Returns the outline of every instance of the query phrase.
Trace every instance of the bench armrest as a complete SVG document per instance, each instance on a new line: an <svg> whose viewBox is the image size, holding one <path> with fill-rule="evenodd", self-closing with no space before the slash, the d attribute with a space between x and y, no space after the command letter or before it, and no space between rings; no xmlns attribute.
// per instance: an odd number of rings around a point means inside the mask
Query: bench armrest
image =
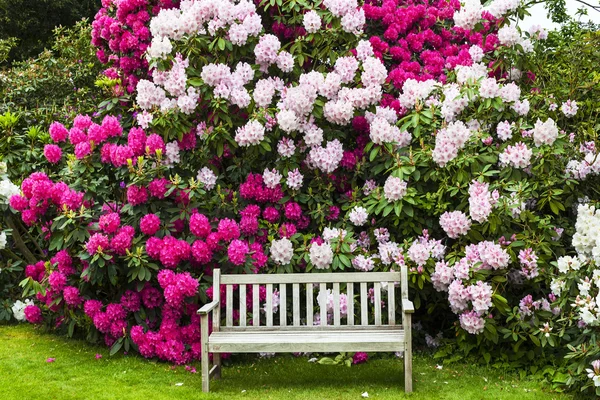
<svg viewBox="0 0 600 400"><path fill-rule="evenodd" d="M413 302L407 299L402 299L402 308L404 313L414 313L414 307Z"/></svg>
<svg viewBox="0 0 600 400"><path fill-rule="evenodd" d="M202 315L206 315L210 312L214 310L219 304L219 302L215 300L201 307L197 312L198 314Z"/></svg>

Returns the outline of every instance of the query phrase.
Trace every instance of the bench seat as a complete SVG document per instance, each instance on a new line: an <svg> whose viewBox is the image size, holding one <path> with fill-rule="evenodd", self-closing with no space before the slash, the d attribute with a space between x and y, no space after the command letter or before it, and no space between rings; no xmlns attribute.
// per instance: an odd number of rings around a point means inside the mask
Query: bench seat
<svg viewBox="0 0 600 400"><path fill-rule="evenodd" d="M325 331L321 330L317 331L297 330L276 331L260 330L254 331L250 329L242 331L223 331L210 333L208 351L214 353L224 352L241 353L284 352L381 352L390 352L401 351L405 350L404 339L404 332L400 327L396 329L379 330L335 329Z"/></svg>

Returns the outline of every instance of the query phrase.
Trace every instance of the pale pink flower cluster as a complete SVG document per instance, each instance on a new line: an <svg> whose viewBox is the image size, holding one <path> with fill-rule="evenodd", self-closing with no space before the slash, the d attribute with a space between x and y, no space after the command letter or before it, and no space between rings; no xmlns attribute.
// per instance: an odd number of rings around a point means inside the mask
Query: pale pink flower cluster
<svg viewBox="0 0 600 400"><path fill-rule="evenodd" d="M136 102L144 111L157 106L163 113L173 109L178 109L187 114L191 114L195 109L199 98L199 94L194 87L189 87L186 91L186 83L187 79L186 70L190 62L184 59L178 54L175 59L171 71L161 71L155 70L153 74L153 82L146 80L140 80L136 89L137 91ZM166 93L174 97L169 98Z"/></svg>
<svg viewBox="0 0 600 400"><path fill-rule="evenodd" d="M535 253L530 247L526 249L520 250L518 257L519 261L521 265L521 274L528 279L532 279L538 276L539 272L537 266L538 257Z"/></svg>
<svg viewBox="0 0 600 400"><path fill-rule="evenodd" d="M296 148L296 147L293 140L286 137L283 137L278 143L277 148L278 152L281 157L287 158L293 156L295 152Z"/></svg>
<svg viewBox="0 0 600 400"><path fill-rule="evenodd" d="M600 157L595 153L587 153L583 160L570 160L566 167L566 174L569 176L579 180L587 178L589 174L596 175L600 173Z"/></svg>
<svg viewBox="0 0 600 400"><path fill-rule="evenodd" d="M366 22L364 10L361 8L359 9L354 9L353 11L349 12L342 17L341 22L342 29L346 32L352 33L357 36L361 35L363 32L363 28Z"/></svg>
<svg viewBox="0 0 600 400"><path fill-rule="evenodd" d="M265 132L265 128L259 121L255 120L250 120L245 126L239 127L236 131L235 140L239 146L246 147L252 145L258 145L264 138Z"/></svg>
<svg viewBox="0 0 600 400"><path fill-rule="evenodd" d="M424 231L424 235L420 237L412 243L407 252L407 256L420 267L425 265L430 258L439 259L443 258L445 251L445 246L441 244L441 240L430 239L428 235Z"/></svg>
<svg viewBox="0 0 600 400"><path fill-rule="evenodd" d="M244 86L254 79L254 72L250 64L243 62L239 62L233 72L226 64L208 64L203 67L201 73L201 77L205 84L214 88L214 96L217 98L223 98L227 100L232 104L244 109L250 104L251 98L247 90Z"/></svg>
<svg viewBox="0 0 600 400"><path fill-rule="evenodd" d="M495 78L484 78L480 83L479 93L481 98L494 98L499 96L500 92L500 87L498 83Z"/></svg>
<svg viewBox="0 0 600 400"><path fill-rule="evenodd" d="M281 182L282 176L276 169L269 170L268 168L264 170L263 175L263 181L266 187L272 189L274 189Z"/></svg>
<svg viewBox="0 0 600 400"><path fill-rule="evenodd" d="M151 59L165 59L172 52L173 48L171 43L168 37L154 36L150 46L147 50L148 57Z"/></svg>
<svg viewBox="0 0 600 400"><path fill-rule="evenodd" d="M169 166L173 166L174 164L178 164L180 161L180 149L178 144L175 140L166 144L165 157L165 164Z"/></svg>
<svg viewBox="0 0 600 400"><path fill-rule="evenodd" d="M332 317L334 311L335 303L334 295L331 289L327 289L327 290L323 292L319 291L317 298L317 301L320 307L326 307L328 315L328 317ZM339 293L339 304L340 316L343 317L347 316L348 312L348 300L347 295L343 293Z"/></svg>
<svg viewBox="0 0 600 400"><path fill-rule="evenodd" d="M495 0L485 8L494 18L499 18L511 12L515 11L520 4L521 4L521 0Z"/></svg>
<svg viewBox="0 0 600 400"><path fill-rule="evenodd" d="M334 16L339 17L343 17L349 13L353 12L357 9L358 5L357 0L324 0L323 4Z"/></svg>
<svg viewBox="0 0 600 400"><path fill-rule="evenodd" d="M517 28L510 25L506 25L499 29L498 34L498 39L501 44L506 46L511 47L521 42L521 37L519 32Z"/></svg>
<svg viewBox="0 0 600 400"><path fill-rule="evenodd" d="M301 188L302 186L303 180L303 176L299 171L298 168L289 171L288 174L286 181L287 186L292 189L297 190Z"/></svg>
<svg viewBox="0 0 600 400"><path fill-rule="evenodd" d="M468 332L472 334L478 334L482 333L485 327L485 321L478 313L474 311L470 311L462 314L458 317L462 328Z"/></svg>
<svg viewBox="0 0 600 400"><path fill-rule="evenodd" d="M548 36L548 31L540 25L531 25L529 29L529 33L531 37L541 40L546 40Z"/></svg>
<svg viewBox="0 0 600 400"><path fill-rule="evenodd" d="M441 110L442 115L446 121L452 121L456 119L457 115L461 113L467 105L468 105L469 101L467 97L461 95L460 88L457 84L453 83L446 86L443 90L444 99L442 103Z"/></svg>
<svg viewBox="0 0 600 400"><path fill-rule="evenodd" d="M539 147L544 144L552 145L557 138L559 133L558 127L553 119L549 118L543 123L539 118L536 122L533 129L533 137L535 145Z"/></svg>
<svg viewBox="0 0 600 400"><path fill-rule="evenodd" d="M374 54L372 46L370 42L366 40L360 40L356 48L356 57L361 61L365 61L368 57L372 57Z"/></svg>
<svg viewBox="0 0 600 400"><path fill-rule="evenodd" d="M204 189L209 190L213 189L216 185L217 177L213 171L209 168L208 167L204 167L198 172L197 176L197 180L203 184L204 185Z"/></svg>
<svg viewBox="0 0 600 400"><path fill-rule="evenodd" d="M511 167L524 169L530 166L531 162L531 158L533 154L532 150L527 147L525 143L521 142L517 142L514 146L510 145L506 147L506 148L503 152L499 154L499 162L502 167L511 166Z"/></svg>
<svg viewBox="0 0 600 400"><path fill-rule="evenodd" d="M276 264L282 265L286 265L290 263L293 256L294 251L292 243L290 240L284 237L284 238L277 240L276 239L271 242L271 246L270 251L271 257Z"/></svg>
<svg viewBox="0 0 600 400"><path fill-rule="evenodd" d="M443 167L450 161L457 157L459 150L463 148L471 136L471 130L461 121L457 121L449 124L446 128L439 130L436 136L436 142L435 147L432 153L433 160L439 165Z"/></svg>
<svg viewBox="0 0 600 400"><path fill-rule="evenodd" d="M200 34L208 34L215 37L220 29L229 30L229 38L234 45L244 45L249 36L257 36L263 29L261 18L256 12L256 8L252 1L244 0L237 2L222 0L197 0L195 1L183 1L179 8L163 9L150 22L150 30L153 38L167 38L177 40L181 39L184 35L193 36Z"/></svg>
<svg viewBox="0 0 600 400"><path fill-rule="evenodd" d="M262 71L266 71L269 66L273 64L277 64L280 52L281 44L278 38L274 35L270 34L267 34L260 37L259 42L254 48L254 52L256 59L256 63L260 66Z"/></svg>
<svg viewBox="0 0 600 400"><path fill-rule="evenodd" d="M578 110L578 106L576 102L577 101L570 100L565 101L567 102L562 103L561 108L561 110L566 117L570 118L576 115Z"/></svg>
<svg viewBox="0 0 600 400"><path fill-rule="evenodd" d="M355 206L351 211L348 216L351 223L356 226L364 226L367 221L368 217L368 213L366 209L366 208L359 206Z"/></svg>
<svg viewBox="0 0 600 400"><path fill-rule="evenodd" d="M503 122L498 123L496 131L499 139L503 141L506 141L512 138L512 129L514 125L514 121L513 123L511 123L507 121L503 121Z"/></svg>
<svg viewBox="0 0 600 400"><path fill-rule="evenodd" d="M367 111L366 116L367 120L370 124L370 137L374 144L394 143L401 147L405 147L409 145L411 141L411 135L406 131L401 131L395 124L397 120L396 112L392 109L385 107L377 107L375 115Z"/></svg>
<svg viewBox="0 0 600 400"><path fill-rule="evenodd" d="M307 156L306 161L309 166L317 168L326 173L330 173L336 170L343 157L343 148L341 143L337 138L332 141L328 142L325 147L316 146L311 148L311 149Z"/></svg>
<svg viewBox="0 0 600 400"><path fill-rule="evenodd" d="M459 10L455 11L453 18L456 26L465 29L470 30L474 28L476 24L481 18L483 7L479 0L466 0L463 5Z"/></svg>
<svg viewBox="0 0 600 400"><path fill-rule="evenodd" d="M462 85L471 82L476 82L488 76L488 69L486 65L482 63L475 63L469 66L465 65L458 65L455 67L457 83ZM452 86L453 84L448 85Z"/></svg>
<svg viewBox="0 0 600 400"><path fill-rule="evenodd" d="M466 257L469 261L474 263L481 262L480 269L503 269L507 267L511 261L510 255L500 245L490 241L485 241L475 244L471 244L465 248Z"/></svg>
<svg viewBox="0 0 600 400"><path fill-rule="evenodd" d="M400 178L389 176L386 180L384 187L384 196L388 202L393 202L402 199L406 195L407 191L407 183Z"/></svg>
<svg viewBox="0 0 600 400"><path fill-rule="evenodd" d="M311 244L309 255L311 263L313 264L316 269L328 269L333 261L333 252L330 245L327 243L318 244L316 242Z"/></svg>
<svg viewBox="0 0 600 400"><path fill-rule="evenodd" d="M492 206L497 202L497 191L495 200L489 190L489 183L474 181L469 185L469 210L471 218L475 221L482 223L487 220L492 211Z"/></svg>
<svg viewBox="0 0 600 400"><path fill-rule="evenodd" d="M303 21L303 25L307 33L316 33L321 27L321 19L315 10L311 10L304 14Z"/></svg>
<svg viewBox="0 0 600 400"><path fill-rule="evenodd" d="M482 61L484 56L484 54L483 50L480 46L476 45L472 45L469 49L469 53L473 62L478 63Z"/></svg>
<svg viewBox="0 0 600 400"><path fill-rule="evenodd" d="M440 216L439 223L442 228L450 238L455 239L462 235L466 235L471 227L471 220L467 216L467 215L460 211L455 211L451 212L446 212Z"/></svg>
<svg viewBox="0 0 600 400"><path fill-rule="evenodd" d="M411 78L406 81L403 86L402 91L398 98L399 101L402 106L408 109L413 109L418 102L424 102L429 97L431 93L439 84L435 80L431 79L424 81L418 81Z"/></svg>
<svg viewBox="0 0 600 400"><path fill-rule="evenodd" d="M356 257L352 260L352 264L354 268L360 271L366 272L371 271L373 270L375 266L374 261L371 256L366 256L361 254Z"/></svg>

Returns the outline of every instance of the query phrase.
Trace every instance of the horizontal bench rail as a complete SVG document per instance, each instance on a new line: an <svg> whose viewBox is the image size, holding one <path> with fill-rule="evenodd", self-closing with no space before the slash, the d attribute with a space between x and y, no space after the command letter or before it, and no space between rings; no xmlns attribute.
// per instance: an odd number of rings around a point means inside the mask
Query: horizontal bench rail
<svg viewBox="0 0 600 400"><path fill-rule="evenodd" d="M355 273L303 273L281 274L257 274L247 275L235 274L221 275L221 284L264 284L293 283L335 283L350 282L354 283L367 282L401 282L400 272L357 272Z"/></svg>

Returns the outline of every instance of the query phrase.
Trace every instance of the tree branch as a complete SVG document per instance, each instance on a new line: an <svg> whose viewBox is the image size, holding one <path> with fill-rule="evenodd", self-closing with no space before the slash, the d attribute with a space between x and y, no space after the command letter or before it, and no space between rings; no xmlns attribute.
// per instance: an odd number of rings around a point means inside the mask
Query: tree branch
<svg viewBox="0 0 600 400"><path fill-rule="evenodd" d="M15 224L11 216L6 214L6 222L8 226L12 231L12 237L14 242L16 246L19 250L26 261L33 264L38 261L31 251L28 248L24 242L19 232L18 228Z"/></svg>

